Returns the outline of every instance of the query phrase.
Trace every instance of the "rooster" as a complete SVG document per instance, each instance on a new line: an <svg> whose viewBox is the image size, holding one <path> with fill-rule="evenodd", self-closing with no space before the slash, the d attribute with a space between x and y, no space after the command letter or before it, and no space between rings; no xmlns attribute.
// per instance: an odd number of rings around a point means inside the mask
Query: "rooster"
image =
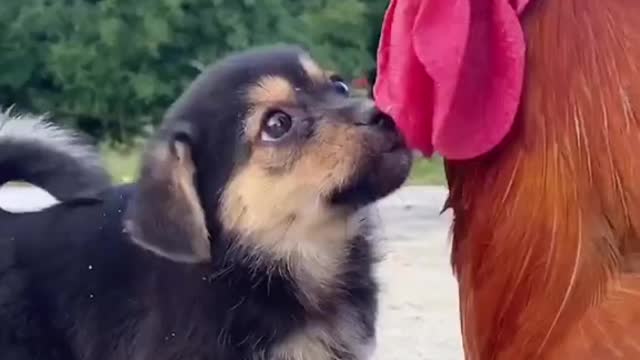
<svg viewBox="0 0 640 360"><path fill-rule="evenodd" d="M428 155L436 152L443 156L450 194L445 206L453 210L452 241L452 263L459 285L461 323L465 356L467 360L576 359L640 359L640 185L637 179L640 174L640 0L393 0L386 13L378 55L378 70L375 94L378 104L393 116L413 147Z"/></svg>

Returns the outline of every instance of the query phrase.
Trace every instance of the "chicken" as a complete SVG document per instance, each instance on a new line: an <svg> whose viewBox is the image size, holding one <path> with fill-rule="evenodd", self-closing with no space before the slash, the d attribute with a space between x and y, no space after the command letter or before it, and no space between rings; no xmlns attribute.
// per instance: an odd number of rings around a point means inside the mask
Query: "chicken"
<svg viewBox="0 0 640 360"><path fill-rule="evenodd" d="M636 179L640 174L640 0L393 0L384 19L375 92L378 105L393 116L413 147L429 155L436 152L443 156L450 193L446 206L453 210L452 241L452 264L459 283L460 310L464 351L467 360L562 359L640 359L640 187Z"/></svg>

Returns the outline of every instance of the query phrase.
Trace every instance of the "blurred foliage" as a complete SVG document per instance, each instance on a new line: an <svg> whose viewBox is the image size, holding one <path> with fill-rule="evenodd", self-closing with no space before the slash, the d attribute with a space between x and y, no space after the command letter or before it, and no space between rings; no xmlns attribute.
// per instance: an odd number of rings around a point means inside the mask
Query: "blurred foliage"
<svg viewBox="0 0 640 360"><path fill-rule="evenodd" d="M388 1L373 1L370 7L369 14L369 24L371 24L371 29L368 42L368 49L371 56L375 59L377 54L382 27L381 27L388 4ZM376 69L375 66L370 68L367 74L366 74L372 90L376 79ZM371 91L369 95L373 97L373 93Z"/></svg>
<svg viewBox="0 0 640 360"><path fill-rule="evenodd" d="M287 42L304 45L323 65L341 72L346 76L366 76L373 67L380 24L387 0L88 0L3 0L0 18L0 107L16 104L19 111L50 112L56 119L78 127L99 139L126 144L160 121L163 112L203 67L227 53L256 45Z"/></svg>

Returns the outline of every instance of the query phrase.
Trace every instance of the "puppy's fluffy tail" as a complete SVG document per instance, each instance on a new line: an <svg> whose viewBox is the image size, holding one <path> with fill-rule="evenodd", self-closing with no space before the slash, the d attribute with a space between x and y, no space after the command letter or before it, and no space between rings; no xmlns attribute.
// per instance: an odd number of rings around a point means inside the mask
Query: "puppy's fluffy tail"
<svg viewBox="0 0 640 360"><path fill-rule="evenodd" d="M85 142L76 134L55 126L47 121L46 116L20 115L13 115L8 111L0 111L0 186L10 181L22 181L30 183L45 190L60 201L82 198L92 198L100 191L110 186L110 178L102 165L97 151Z"/></svg>

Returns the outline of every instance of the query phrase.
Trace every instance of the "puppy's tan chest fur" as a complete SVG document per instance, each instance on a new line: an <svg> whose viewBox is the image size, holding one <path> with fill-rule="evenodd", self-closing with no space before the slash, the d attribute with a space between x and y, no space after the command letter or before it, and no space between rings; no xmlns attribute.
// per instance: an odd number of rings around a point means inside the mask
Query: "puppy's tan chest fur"
<svg viewBox="0 0 640 360"><path fill-rule="evenodd" d="M226 228L240 235L236 245L246 249L268 263L283 264L299 286L302 293L310 304L314 305L333 288L341 285L336 282L342 272L349 253L351 241L360 230L361 215L326 206L317 194L303 185L274 180L253 168L249 168L234 178L228 186L223 197L223 222Z"/></svg>
<svg viewBox="0 0 640 360"><path fill-rule="evenodd" d="M332 298L341 287L340 279L347 265L353 239L361 232L362 219L367 215L365 211L354 213L326 207L313 192L309 192L303 187L293 187L283 188L283 184L276 184L267 192L251 192L258 187L248 186L258 176L239 176L228 188L224 198L225 220L227 227L244 235L237 244L271 260L276 259L285 264L288 272L296 282L301 300L306 306L318 308L328 299ZM304 329L297 331L274 349L270 355L262 354L257 356L255 360L341 360L339 353L351 354L349 359L367 360L373 348L373 338L367 338L363 323L358 320L356 309L348 305L340 305L338 313L320 323L308 324ZM279 196L281 191L287 191L289 196Z"/></svg>

